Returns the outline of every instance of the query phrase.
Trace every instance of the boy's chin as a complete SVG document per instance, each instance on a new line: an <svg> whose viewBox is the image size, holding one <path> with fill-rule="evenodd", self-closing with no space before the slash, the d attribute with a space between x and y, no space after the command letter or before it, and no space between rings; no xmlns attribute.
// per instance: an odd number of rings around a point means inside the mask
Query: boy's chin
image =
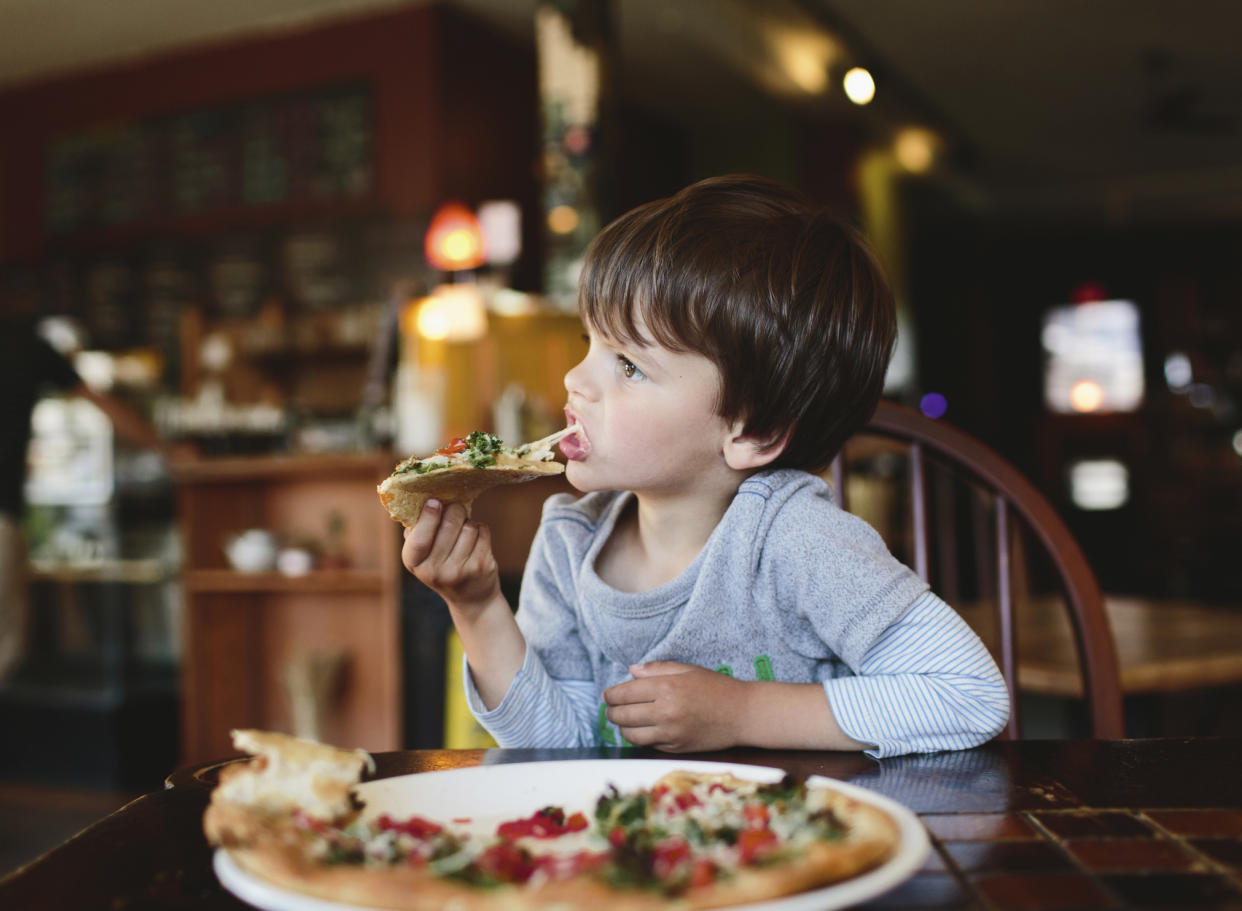
<svg viewBox="0 0 1242 911"><path fill-rule="evenodd" d="M592 472L580 461L570 461L566 463L565 477L571 486L583 493L607 488L592 477Z"/></svg>

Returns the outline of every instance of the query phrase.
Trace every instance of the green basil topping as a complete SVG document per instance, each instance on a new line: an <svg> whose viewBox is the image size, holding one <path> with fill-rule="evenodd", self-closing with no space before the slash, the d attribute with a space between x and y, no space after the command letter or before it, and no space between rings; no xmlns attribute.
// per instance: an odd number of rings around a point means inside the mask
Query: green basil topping
<svg viewBox="0 0 1242 911"><path fill-rule="evenodd" d="M501 439L493 434L480 431L473 431L467 436L466 441L468 448L483 454L494 454L500 452L504 446Z"/></svg>
<svg viewBox="0 0 1242 911"><path fill-rule="evenodd" d="M483 468L495 464L497 454L503 450L503 442L496 435L480 431L474 431L467 436L466 441L467 445L466 456L472 467Z"/></svg>
<svg viewBox="0 0 1242 911"><path fill-rule="evenodd" d="M627 827L633 823L646 821L649 797L646 793L638 793L631 795L620 795L614 785L609 785L609 791L598 799L595 814L600 830L606 833L616 826Z"/></svg>
<svg viewBox="0 0 1242 911"><path fill-rule="evenodd" d="M827 808L810 815L810 821L815 825L819 838L825 840L839 840L848 834L849 828L836 814L832 808Z"/></svg>
<svg viewBox="0 0 1242 911"><path fill-rule="evenodd" d="M756 798L767 804L781 803L805 798L805 781L787 773L779 782L761 785L755 792Z"/></svg>
<svg viewBox="0 0 1242 911"><path fill-rule="evenodd" d="M495 464L497 460L496 456L504 451L503 441L497 435L481 431L473 431L465 438L466 449L459 454L474 468L484 468ZM423 459L411 457L398 464L393 471L394 476L413 472L420 475L447 467L447 463L433 456Z"/></svg>

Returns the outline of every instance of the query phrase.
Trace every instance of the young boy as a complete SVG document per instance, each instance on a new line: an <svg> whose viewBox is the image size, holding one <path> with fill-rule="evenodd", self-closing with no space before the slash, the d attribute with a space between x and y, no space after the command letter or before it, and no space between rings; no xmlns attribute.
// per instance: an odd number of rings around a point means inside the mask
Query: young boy
<svg viewBox="0 0 1242 911"><path fill-rule="evenodd" d="M465 649L467 699L477 717L504 746L554 747L628 743L678 752L745 746L869 751L874 757L970 747L994 737L1009 716L1007 689L986 648L956 613L892 556L869 525L834 506L830 488L817 475L875 410L895 336L894 304L879 267L854 232L813 208L793 191L757 177L725 177L700 182L669 198L638 207L610 224L591 244L580 286L580 311L588 332L589 352L566 376L567 419L583 429L562 442L570 484L587 495L550 497L526 567L516 619L500 590L488 529L466 520L462 507L429 501L402 549L405 567L444 598Z"/></svg>

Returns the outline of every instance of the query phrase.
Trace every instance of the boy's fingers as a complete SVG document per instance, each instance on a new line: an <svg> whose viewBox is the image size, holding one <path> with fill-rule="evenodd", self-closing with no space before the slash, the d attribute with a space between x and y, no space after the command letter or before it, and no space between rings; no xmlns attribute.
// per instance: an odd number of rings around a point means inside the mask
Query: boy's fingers
<svg viewBox="0 0 1242 911"><path fill-rule="evenodd" d="M435 500L428 500L414 526L406 529L403 550L403 561L408 565L417 565L423 562L430 553L440 522L441 504Z"/></svg>
<svg viewBox="0 0 1242 911"><path fill-rule="evenodd" d="M634 680L615 685L605 690L603 694L604 701L610 706L614 706L643 703L650 703L654 701L652 687L641 680Z"/></svg>
<svg viewBox="0 0 1242 911"><path fill-rule="evenodd" d="M429 558L438 563L442 563L448 558L456 544L466 519L465 509L458 503L449 503L443 511L438 530L433 541Z"/></svg>
<svg viewBox="0 0 1242 911"><path fill-rule="evenodd" d="M490 526L485 525L477 525L479 533L477 547L481 549L485 548L490 554L491 546Z"/></svg>
<svg viewBox="0 0 1242 911"><path fill-rule="evenodd" d="M468 521L463 524L448 556L448 562L464 563L472 554L477 544L480 534L480 526Z"/></svg>
<svg viewBox="0 0 1242 911"><path fill-rule="evenodd" d="M617 705L609 707L606 712L607 720L621 728L629 729L649 727L655 724L651 709L651 703L639 703L637 704ZM633 742L627 733L626 737Z"/></svg>

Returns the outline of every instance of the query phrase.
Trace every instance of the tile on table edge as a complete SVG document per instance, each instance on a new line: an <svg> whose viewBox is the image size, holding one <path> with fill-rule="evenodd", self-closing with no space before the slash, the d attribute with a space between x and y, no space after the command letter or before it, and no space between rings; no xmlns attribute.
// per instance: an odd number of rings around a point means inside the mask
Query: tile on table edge
<svg viewBox="0 0 1242 911"><path fill-rule="evenodd" d="M1194 837L1186 837L1185 841L1192 849L1208 858L1217 865L1227 869L1236 875L1242 875L1242 839L1226 838Z"/></svg>
<svg viewBox="0 0 1242 911"><path fill-rule="evenodd" d="M1076 871L1063 873L1031 873L1027 874L1001 873L980 874L969 877L970 884L992 907L1021 911L1066 911L1082 909L1102 909L1118 907L1112 894L1092 875Z"/></svg>
<svg viewBox="0 0 1242 911"><path fill-rule="evenodd" d="M1210 868L1202 859L1175 839L1066 839L1061 845L1079 864L1098 877L1108 873L1120 874L1188 872L1209 872Z"/></svg>
<svg viewBox="0 0 1242 911"><path fill-rule="evenodd" d="M1226 809L1182 809L1144 809L1141 814L1162 829L1177 835L1191 837L1242 838L1242 810Z"/></svg>
<svg viewBox="0 0 1242 911"><path fill-rule="evenodd" d="M1100 810L1085 808L1071 811L1038 811L1027 814L1038 824L1059 839L1118 838L1157 838L1162 834L1146 820L1128 811L1122 810Z"/></svg>
<svg viewBox="0 0 1242 911"><path fill-rule="evenodd" d="M941 846L952 865L964 875L975 875L990 872L1036 873L1075 872L1079 869L1072 858L1054 840L1015 840L992 841L960 841L942 842Z"/></svg>

